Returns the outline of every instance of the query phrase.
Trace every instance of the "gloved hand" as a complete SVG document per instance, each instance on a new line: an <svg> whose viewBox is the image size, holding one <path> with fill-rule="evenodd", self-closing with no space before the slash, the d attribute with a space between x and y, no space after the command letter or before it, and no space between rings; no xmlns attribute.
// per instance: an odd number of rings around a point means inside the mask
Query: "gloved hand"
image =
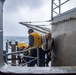
<svg viewBox="0 0 76 75"><path fill-rule="evenodd" d="M23 54L20 54L21 60L23 58Z"/></svg>

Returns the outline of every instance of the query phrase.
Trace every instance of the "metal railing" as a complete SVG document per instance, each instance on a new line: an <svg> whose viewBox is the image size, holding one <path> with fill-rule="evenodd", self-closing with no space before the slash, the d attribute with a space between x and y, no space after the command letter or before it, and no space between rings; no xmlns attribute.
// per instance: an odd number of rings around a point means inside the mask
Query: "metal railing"
<svg viewBox="0 0 76 75"><path fill-rule="evenodd" d="M59 15L57 14L61 14L61 6L71 0L66 0L62 3L61 4L61 0L59 0L58 1L58 3L54 2L57 1L57 0L56 0L51 0L51 20L53 20L54 14ZM58 13L56 10L54 10L58 8L59 9ZM54 8L54 6L55 6L55 7Z"/></svg>
<svg viewBox="0 0 76 75"><path fill-rule="evenodd" d="M32 58L34 59L27 61L29 62L25 62L22 66L27 64L33 61L37 60L37 66L39 66L39 50L38 46L33 47L28 49L23 49L22 51L18 51L9 53L4 54L5 60L8 61L8 56L11 55L19 56L15 54L18 54L23 53L33 49L37 49L37 57L30 56L23 56L27 58L28 57L28 58ZM9 45L5 45L7 46L6 48L8 51L8 47L7 49L8 46ZM17 64L11 63L9 64L12 64L16 65ZM8 64L10 63L6 63ZM6 44L7 44L7 43L6 42Z"/></svg>

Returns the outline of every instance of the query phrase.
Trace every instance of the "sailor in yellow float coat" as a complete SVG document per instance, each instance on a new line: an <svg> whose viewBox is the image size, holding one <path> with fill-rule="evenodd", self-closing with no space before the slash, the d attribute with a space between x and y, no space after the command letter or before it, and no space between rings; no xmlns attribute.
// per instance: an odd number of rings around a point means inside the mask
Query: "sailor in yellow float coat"
<svg viewBox="0 0 76 75"><path fill-rule="evenodd" d="M22 42L18 43L17 47L19 48L19 49L23 47L27 48L27 45L25 43Z"/></svg>
<svg viewBox="0 0 76 75"><path fill-rule="evenodd" d="M41 48L42 46L41 41L41 37L38 33L34 32L30 34L30 35L34 37L34 42L32 47L37 46L38 44L38 48Z"/></svg>
<svg viewBox="0 0 76 75"><path fill-rule="evenodd" d="M44 51L42 49L41 37L36 31L35 33L33 29L29 29L28 31L29 35L29 46L26 48L34 47L38 45L39 51L39 58L40 56L39 60L40 58L39 62L39 66L44 66ZM32 49L30 52L30 56L37 57L37 49ZM36 63L37 65L37 61L34 61L30 63L29 66L35 66ZM29 59L32 60L32 59L33 58Z"/></svg>
<svg viewBox="0 0 76 75"><path fill-rule="evenodd" d="M25 43L21 42L19 44L18 42L17 48L18 46L18 50L28 49L26 48L28 47ZM30 54L30 49L28 52L28 57Z"/></svg>
<svg viewBox="0 0 76 75"><path fill-rule="evenodd" d="M19 62L19 66L21 63L25 63L25 60L26 62L29 61L29 58L23 57L27 55L28 57L30 54L30 50L27 52L21 53L22 57L20 56L18 56ZM18 42L17 49L19 51L24 49L28 49L26 48L28 47L25 43L21 42L19 44Z"/></svg>

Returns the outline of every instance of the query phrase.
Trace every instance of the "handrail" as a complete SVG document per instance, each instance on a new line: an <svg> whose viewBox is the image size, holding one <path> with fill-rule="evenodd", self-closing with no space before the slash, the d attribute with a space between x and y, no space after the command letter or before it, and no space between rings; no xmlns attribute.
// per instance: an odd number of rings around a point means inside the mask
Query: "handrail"
<svg viewBox="0 0 76 75"><path fill-rule="evenodd" d="M22 66L33 61L37 60L37 64L39 67L39 51L38 46L38 45L31 48L27 49L23 49L22 51L13 52L4 54L5 59L7 60L7 56L10 55L14 55L19 56L17 54L23 53L30 50L35 49L37 49L37 57L27 56L23 56L26 57L33 58L33 59L29 61L24 63ZM13 63L12 62L12 64L13 64Z"/></svg>
<svg viewBox="0 0 76 75"><path fill-rule="evenodd" d="M35 58L21 65L23 66L29 63L38 59L38 57ZM39 66L38 62L37 65Z"/></svg>
<svg viewBox="0 0 76 75"><path fill-rule="evenodd" d="M29 50L35 49L39 46L36 46L28 49L24 49L23 51L12 52L10 53L6 53L4 56L10 55L17 54L25 52Z"/></svg>

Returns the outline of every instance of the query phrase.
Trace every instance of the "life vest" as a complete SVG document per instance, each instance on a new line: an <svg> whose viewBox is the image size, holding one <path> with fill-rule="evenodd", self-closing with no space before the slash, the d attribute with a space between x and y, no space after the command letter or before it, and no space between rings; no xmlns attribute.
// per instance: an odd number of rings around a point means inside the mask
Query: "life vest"
<svg viewBox="0 0 76 75"><path fill-rule="evenodd" d="M22 42L18 43L17 47L19 48L19 49L23 47L27 48L27 45L25 43Z"/></svg>
<svg viewBox="0 0 76 75"><path fill-rule="evenodd" d="M29 35L32 35L34 38L34 42L33 47L38 45L38 48L41 48L42 46L41 41L41 37L38 33L34 32Z"/></svg>
<svg viewBox="0 0 76 75"><path fill-rule="evenodd" d="M19 44L18 42L17 48L18 46L19 50L24 50L20 48L27 48L28 47L25 43L21 42ZM26 51L28 52L27 54L29 57L30 53L30 50ZM24 54L25 54L25 53L24 52Z"/></svg>
<svg viewBox="0 0 76 75"><path fill-rule="evenodd" d="M43 38L42 39L43 44L42 42L42 48L44 51L48 51L51 47L52 41L53 39L52 38L48 39L48 42L47 42L46 43L46 38L45 37ZM47 50L46 48L47 45ZM46 44L48 43L48 45Z"/></svg>

